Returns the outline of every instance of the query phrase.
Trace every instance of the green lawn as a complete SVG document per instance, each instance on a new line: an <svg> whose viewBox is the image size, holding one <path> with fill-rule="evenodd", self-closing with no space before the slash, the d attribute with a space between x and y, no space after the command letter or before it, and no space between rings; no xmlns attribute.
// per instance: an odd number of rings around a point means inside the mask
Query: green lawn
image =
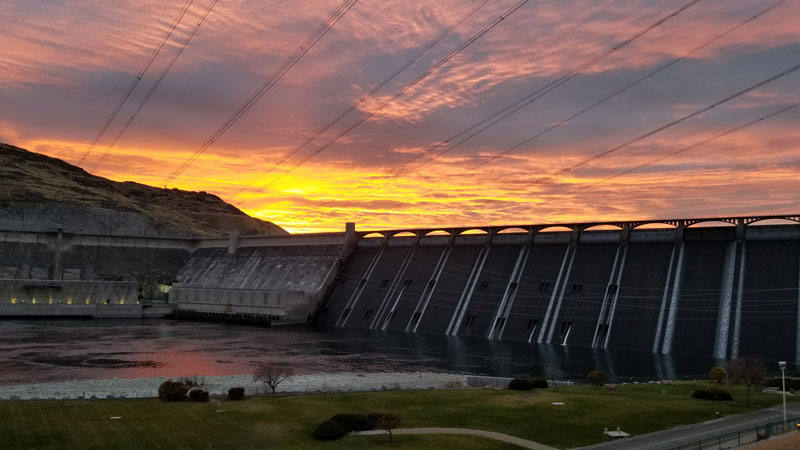
<svg viewBox="0 0 800 450"><path fill-rule="evenodd" d="M688 394L697 386L707 387L709 383L679 383L671 386L641 384L621 386L614 392L586 386L524 392L484 389L454 390L398 391L252 398L239 402L213 400L209 403L166 403L154 400L0 401L0 449L209 449L274 449L295 448L351 449L370 448L420 449L460 448L465 449L510 449L515 447L473 437L435 435L395 436L395 445L390 447L385 436L347 436L340 441L320 442L311 438L311 432L318 423L339 412L392 411L403 415L403 427L455 427L483 429L505 433L562 448L576 447L604 441L602 429L619 427L633 435L711 419L752 410L781 403L781 396L754 391L749 408L744 405L745 388L731 387L735 402L717 402L690 399ZM565 402L564 406L553 406L551 402ZM121 416L122 420L110 420L110 416Z"/></svg>

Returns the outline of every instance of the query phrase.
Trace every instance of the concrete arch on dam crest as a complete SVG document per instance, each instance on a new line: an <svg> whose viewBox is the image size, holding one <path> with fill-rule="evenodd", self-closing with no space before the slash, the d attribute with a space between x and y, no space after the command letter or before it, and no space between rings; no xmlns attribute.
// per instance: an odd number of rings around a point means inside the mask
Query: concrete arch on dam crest
<svg viewBox="0 0 800 450"><path fill-rule="evenodd" d="M771 217L763 217L765 218L758 217L745 220L745 226L759 226L782 225L791 225L800 224L800 216L788 216L786 217L777 218Z"/></svg>
<svg viewBox="0 0 800 450"><path fill-rule="evenodd" d="M448 236L452 234L452 232L442 229L435 229L437 230L433 230L425 231L423 232L423 236Z"/></svg>
<svg viewBox="0 0 800 450"><path fill-rule="evenodd" d="M385 236L386 235L382 232L369 232L369 233L361 235L360 238L371 239L384 238Z"/></svg>
<svg viewBox="0 0 800 450"><path fill-rule="evenodd" d="M418 233L410 231L396 231L398 232L393 232L387 235L390 237L415 237L419 234Z"/></svg>
<svg viewBox="0 0 800 450"><path fill-rule="evenodd" d="M686 221L684 225L688 228L713 227L726 227L737 226L737 223L735 219L702 219L698 220L694 220Z"/></svg>
<svg viewBox="0 0 800 450"><path fill-rule="evenodd" d="M656 222L638 222L631 226L631 229L638 229L642 230L649 229L673 229L678 228L679 224L668 222L654 221Z"/></svg>
<svg viewBox="0 0 800 450"><path fill-rule="evenodd" d="M620 224L612 223L610 224L593 224L587 227L581 228L581 231L618 231L623 229L624 225Z"/></svg>
<svg viewBox="0 0 800 450"><path fill-rule="evenodd" d="M456 234L459 235L485 235L490 234L490 231L486 229L482 228L470 228L466 229L462 229L457 231Z"/></svg>
<svg viewBox="0 0 800 450"><path fill-rule="evenodd" d="M495 234L525 234L530 232L531 230L520 227L513 226L515 227L505 227L493 229Z"/></svg>
<svg viewBox="0 0 800 450"><path fill-rule="evenodd" d="M545 233L552 232L574 232L574 226L570 225L552 225L554 226L549 226L537 229L536 232L541 232Z"/></svg>

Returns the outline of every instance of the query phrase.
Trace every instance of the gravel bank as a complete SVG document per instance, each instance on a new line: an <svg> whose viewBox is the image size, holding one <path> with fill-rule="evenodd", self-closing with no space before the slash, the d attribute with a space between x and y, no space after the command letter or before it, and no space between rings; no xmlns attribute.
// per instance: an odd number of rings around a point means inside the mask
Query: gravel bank
<svg viewBox="0 0 800 450"><path fill-rule="evenodd" d="M415 389L437 389L468 386L466 375L416 372L417 373L331 373L295 375L280 384L277 391L284 393L333 392L356 391ZM0 400L27 399L68 399L91 398L140 398L157 397L158 384L170 378L164 377L155 378L84 380L23 385L0 386ZM244 387L247 395L256 395L270 392L269 387L254 382L251 375L243 375L192 377L191 379L213 395L225 395L230 387Z"/></svg>

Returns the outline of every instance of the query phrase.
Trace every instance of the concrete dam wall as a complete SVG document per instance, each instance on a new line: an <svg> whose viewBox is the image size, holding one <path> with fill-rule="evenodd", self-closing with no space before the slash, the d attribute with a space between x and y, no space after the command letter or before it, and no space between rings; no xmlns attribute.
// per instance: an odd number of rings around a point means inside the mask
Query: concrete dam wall
<svg viewBox="0 0 800 450"><path fill-rule="evenodd" d="M613 349L630 349L666 353L696 353L724 359L752 354L779 359L800 359L800 225L755 226L742 217L730 220L730 226L692 227L693 222L681 221L657 229L637 229L635 223L620 224L619 229L586 230L590 226L574 226L568 231L549 231L531 227L500 234L501 227L480 229L485 234L459 234L465 229L436 234L426 230L380 232L374 237L361 237L317 314L316 322L323 325L418 333L431 333L475 338Z"/></svg>
<svg viewBox="0 0 800 450"><path fill-rule="evenodd" d="M140 282L155 274L163 278L173 278L191 254L192 243L184 239L118 236L67 233L56 230L49 232L0 231L0 317L87 317L120 318L152 316L162 316L170 313L172 309L140 304L141 297Z"/></svg>
<svg viewBox="0 0 800 450"><path fill-rule="evenodd" d="M335 276L342 256L351 249L355 240L354 227L350 225L347 233L326 233L296 236L240 236L236 233L218 238L170 238L66 233L60 230L40 232L0 231L0 317L144 317L174 314L180 317L273 324L306 322L317 308L324 292Z"/></svg>

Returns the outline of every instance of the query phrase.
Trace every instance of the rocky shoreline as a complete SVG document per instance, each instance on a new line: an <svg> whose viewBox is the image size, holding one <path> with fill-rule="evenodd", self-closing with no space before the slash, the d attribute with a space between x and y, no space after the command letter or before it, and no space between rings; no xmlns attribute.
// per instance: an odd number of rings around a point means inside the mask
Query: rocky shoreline
<svg viewBox="0 0 800 450"><path fill-rule="evenodd" d="M327 373L294 375L279 385L276 392L285 393L341 392L356 391L424 389L437 389L467 387L471 384L467 375L421 372L412 373ZM67 399L113 398L148 398L157 397L158 385L165 380L182 378L157 377L153 378L85 380L20 385L0 386L0 400ZM187 378L212 395L225 395L230 387L244 387L247 395L260 395L270 392L269 386L254 381L250 374L244 375L212 376L197 376Z"/></svg>

